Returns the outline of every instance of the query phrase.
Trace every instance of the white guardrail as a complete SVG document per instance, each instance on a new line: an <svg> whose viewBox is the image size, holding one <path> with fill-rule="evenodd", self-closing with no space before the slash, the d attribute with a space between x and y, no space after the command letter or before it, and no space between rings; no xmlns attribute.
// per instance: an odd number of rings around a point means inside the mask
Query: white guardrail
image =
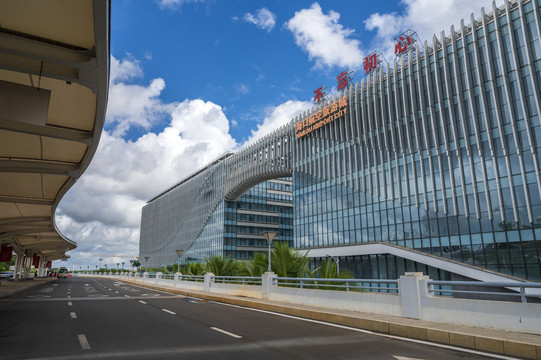
<svg viewBox="0 0 541 360"><path fill-rule="evenodd" d="M513 282L473 282L433 281L421 273L407 273L396 280L364 279L339 279L293 278L278 277L273 273L266 273L261 277L216 276L211 273L199 276L178 274L173 275L125 273L119 275L103 274L88 274L94 276L104 276L116 279L129 279L138 282L180 289L256 298L295 304L308 305L341 310L347 310L405 317L429 321L449 323L527 333L541 334L541 283Z"/></svg>

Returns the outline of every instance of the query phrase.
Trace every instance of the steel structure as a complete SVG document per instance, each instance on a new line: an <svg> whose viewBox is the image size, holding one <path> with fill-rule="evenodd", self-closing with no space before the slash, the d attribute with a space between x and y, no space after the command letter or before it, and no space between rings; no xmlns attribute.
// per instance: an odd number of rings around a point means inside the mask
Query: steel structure
<svg viewBox="0 0 541 360"><path fill-rule="evenodd" d="M110 50L109 46L110 4L108 0L58 1L43 1L22 0L1 2L0 8L0 245L10 245L17 256L17 271L24 265L28 270L33 256L40 256L39 267L42 275L45 262L69 257L66 252L75 248L76 243L62 235L56 227L54 220L55 211L61 199L87 168L97 148L104 122L108 90Z"/></svg>

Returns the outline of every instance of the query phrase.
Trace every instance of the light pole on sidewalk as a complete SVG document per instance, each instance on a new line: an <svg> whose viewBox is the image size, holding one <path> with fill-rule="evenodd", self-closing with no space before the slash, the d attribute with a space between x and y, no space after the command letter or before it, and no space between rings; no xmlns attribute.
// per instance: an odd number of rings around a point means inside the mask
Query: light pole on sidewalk
<svg viewBox="0 0 541 360"><path fill-rule="evenodd" d="M262 232L261 235L263 235L267 242L268 246L268 272L271 272L271 246L274 239L277 234L276 232Z"/></svg>

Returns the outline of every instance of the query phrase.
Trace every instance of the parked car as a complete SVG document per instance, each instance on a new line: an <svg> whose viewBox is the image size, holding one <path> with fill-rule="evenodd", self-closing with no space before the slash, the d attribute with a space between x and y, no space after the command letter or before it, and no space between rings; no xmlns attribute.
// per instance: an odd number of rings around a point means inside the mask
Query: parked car
<svg viewBox="0 0 541 360"><path fill-rule="evenodd" d="M0 279L9 279L13 278L13 272L11 271L1 271L0 274Z"/></svg>

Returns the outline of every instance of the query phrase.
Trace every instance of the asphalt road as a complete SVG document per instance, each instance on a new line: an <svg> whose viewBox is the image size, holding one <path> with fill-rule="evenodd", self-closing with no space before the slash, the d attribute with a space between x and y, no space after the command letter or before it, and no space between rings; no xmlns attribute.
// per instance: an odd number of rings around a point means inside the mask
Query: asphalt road
<svg viewBox="0 0 541 360"><path fill-rule="evenodd" d="M237 359L383 359L394 360L427 359L489 359L489 354L475 354L369 333L355 329L201 300L153 290L108 279L80 278L67 278L54 281L0 301L0 359Z"/></svg>

